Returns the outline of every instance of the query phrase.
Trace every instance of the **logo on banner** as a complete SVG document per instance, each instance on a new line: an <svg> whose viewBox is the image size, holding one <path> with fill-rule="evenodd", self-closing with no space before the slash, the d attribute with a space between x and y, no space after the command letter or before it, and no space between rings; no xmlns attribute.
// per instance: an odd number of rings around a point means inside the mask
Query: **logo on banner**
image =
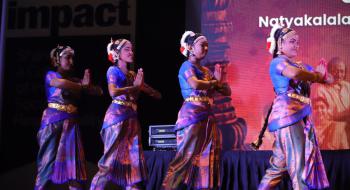
<svg viewBox="0 0 350 190"><path fill-rule="evenodd" d="M45 0L17 0L11 1L8 2L7 13L7 37L19 37L42 36L64 36L87 35L120 34L134 34L136 15L136 0L101 0L75 1L63 0L59 1Z"/></svg>
<svg viewBox="0 0 350 190"><path fill-rule="evenodd" d="M302 16L298 17L286 17L282 16L274 18L272 18L268 16L262 17L264 16L259 16L259 27L271 27L278 23L280 23L284 26L288 27L289 28L292 26L343 26L350 25L350 16L348 15L343 15L340 13L336 14L338 15L330 15L324 14L320 16L310 16L306 14Z"/></svg>

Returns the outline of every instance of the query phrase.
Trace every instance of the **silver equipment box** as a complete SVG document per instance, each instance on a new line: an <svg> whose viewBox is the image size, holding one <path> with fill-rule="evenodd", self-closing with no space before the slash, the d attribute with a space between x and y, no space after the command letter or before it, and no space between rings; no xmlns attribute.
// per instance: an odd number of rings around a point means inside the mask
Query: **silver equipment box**
<svg viewBox="0 0 350 190"><path fill-rule="evenodd" d="M172 150L176 150L176 133L174 129L175 127L175 125L150 125L149 128L149 146L153 147L154 150L167 150L171 149Z"/></svg>

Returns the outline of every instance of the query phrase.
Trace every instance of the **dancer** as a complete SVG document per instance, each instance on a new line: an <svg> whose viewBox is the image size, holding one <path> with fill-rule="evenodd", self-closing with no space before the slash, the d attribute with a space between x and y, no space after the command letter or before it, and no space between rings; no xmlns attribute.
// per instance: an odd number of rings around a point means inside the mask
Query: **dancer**
<svg viewBox="0 0 350 190"><path fill-rule="evenodd" d="M77 119L77 101L82 94L102 95L102 90L97 86L91 85L90 78L90 70L85 70L84 78L81 80L72 76L74 50L68 46L59 46L51 51L50 56L52 65L57 68L57 71L48 71L46 75L45 84L48 105L43 114L40 128L37 135L38 141L40 146L37 159L38 173L36 179L35 190L47 190L50 183L61 184L68 182L70 190L74 190L83 189L83 181L87 180L86 171L86 166L83 149Z"/></svg>
<svg viewBox="0 0 350 190"><path fill-rule="evenodd" d="M200 65L200 61L207 55L208 49L208 42L206 37L201 34L190 31L186 31L181 38L181 53L189 59L182 64L179 73L179 81L184 102L179 113L175 129L177 134L177 153L174 159L170 164L165 178L163 182L163 189L177 189L182 183L196 189L212 189L216 188L220 185L219 170L219 165L220 141L218 134L218 130L215 123L211 107L211 95L216 90L225 95L230 95L230 90L227 84L221 84L221 68L218 64L215 68L214 76L208 69Z"/></svg>
<svg viewBox="0 0 350 190"><path fill-rule="evenodd" d="M139 122L137 118L136 105L137 98L140 91L144 92L152 97L160 99L162 94L152 88L143 81L143 70L139 68L137 74L128 69L128 64L133 63L133 52L131 42L125 39L119 39L108 44L107 49L109 60L114 64L107 70L107 78L109 93L112 98L112 102L107 110L101 132L101 136L104 144L104 153L98 163L99 171L93 178L90 189L93 190L101 190L105 188L106 184L110 181L119 186L128 189L144 189L146 181L148 177L142 147L141 142L141 131Z"/></svg>
<svg viewBox="0 0 350 190"><path fill-rule="evenodd" d="M261 181L258 190L268 189L272 189L278 185L281 180L283 175L288 172L292 181L293 189L298 190L327 188L329 184L325 171L323 163L316 139L313 124L309 117L311 113L311 108L309 96L311 83L325 83L329 82L326 67L324 64L319 65L315 72L310 66L292 60L297 56L299 45L299 38L295 30L276 25L272 30L268 39L269 51L273 56L270 66L270 75L276 96L275 97L270 115L268 119L268 127L270 132L272 132L275 138L273 145L273 154L270 160L270 168L267 169L265 175Z"/></svg>

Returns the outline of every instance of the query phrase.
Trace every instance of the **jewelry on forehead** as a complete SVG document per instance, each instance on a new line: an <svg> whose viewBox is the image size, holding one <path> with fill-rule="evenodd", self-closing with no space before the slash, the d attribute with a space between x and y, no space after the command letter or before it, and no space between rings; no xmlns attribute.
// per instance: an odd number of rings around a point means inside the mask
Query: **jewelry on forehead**
<svg viewBox="0 0 350 190"><path fill-rule="evenodd" d="M116 45L118 45L116 49L119 51L122 47L129 40L124 39L121 42L117 41L115 42ZM119 44L119 45L118 44Z"/></svg>
<svg viewBox="0 0 350 190"><path fill-rule="evenodd" d="M293 30L289 32L282 36L283 41L284 40L290 37L291 36L296 34L297 33Z"/></svg>
<svg viewBox="0 0 350 190"><path fill-rule="evenodd" d="M193 44L197 43L200 39L202 39L206 41L207 41L207 38L204 36L199 36L198 38L194 40Z"/></svg>

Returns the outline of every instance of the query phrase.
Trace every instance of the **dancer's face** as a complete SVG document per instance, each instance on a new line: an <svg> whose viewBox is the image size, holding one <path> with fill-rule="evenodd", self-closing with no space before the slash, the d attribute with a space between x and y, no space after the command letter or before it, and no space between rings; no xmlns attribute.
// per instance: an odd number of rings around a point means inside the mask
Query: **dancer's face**
<svg viewBox="0 0 350 190"><path fill-rule="evenodd" d="M331 73L334 78L334 80L335 82L344 80L345 78L345 73L346 71L345 64L342 60L342 62L337 62L339 63L334 64L333 68L332 66L329 72Z"/></svg>
<svg viewBox="0 0 350 190"><path fill-rule="evenodd" d="M298 53L299 47L299 36L296 34L292 34L282 41L281 49L280 51L285 55L290 58L296 57Z"/></svg>
<svg viewBox="0 0 350 190"><path fill-rule="evenodd" d="M74 55L69 53L65 54L60 57L60 62L59 66L62 70L67 71L71 71L73 68L73 59Z"/></svg>
<svg viewBox="0 0 350 190"><path fill-rule="evenodd" d="M134 53L133 52L133 48L131 42L127 41L123 47L120 51L119 58L120 61L125 61L123 62L129 63L133 62L133 57Z"/></svg>
<svg viewBox="0 0 350 190"><path fill-rule="evenodd" d="M208 41L206 39L202 38L203 39L199 39L196 43L192 45L192 50L195 57L199 60L203 59L207 54L208 52Z"/></svg>

